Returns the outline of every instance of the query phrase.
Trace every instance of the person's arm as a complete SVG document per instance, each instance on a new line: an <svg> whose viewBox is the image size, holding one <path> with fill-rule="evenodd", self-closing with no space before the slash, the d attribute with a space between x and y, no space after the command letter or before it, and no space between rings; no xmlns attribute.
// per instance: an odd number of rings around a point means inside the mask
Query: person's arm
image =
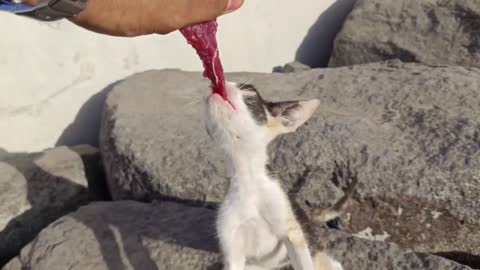
<svg viewBox="0 0 480 270"><path fill-rule="evenodd" d="M100 33L118 36L136 36L156 33L161 34L166 34L189 25L212 20L222 15L233 11L239 8L243 4L243 0L89 0L85 10L70 20L76 24L87 29ZM24 2L31 5L35 5L44 0L25 0Z"/></svg>

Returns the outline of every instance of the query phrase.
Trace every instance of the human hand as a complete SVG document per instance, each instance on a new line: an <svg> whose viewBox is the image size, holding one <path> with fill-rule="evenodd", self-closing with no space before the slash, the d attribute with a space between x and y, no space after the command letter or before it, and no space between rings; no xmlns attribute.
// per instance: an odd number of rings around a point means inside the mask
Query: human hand
<svg viewBox="0 0 480 270"><path fill-rule="evenodd" d="M100 33L117 36L137 36L157 33L160 34L166 34L189 25L212 20L222 15L236 10L242 6L244 0L90 0L85 10L75 17L70 18L71 21L84 28ZM25 4L35 5L46 0L24 0Z"/></svg>

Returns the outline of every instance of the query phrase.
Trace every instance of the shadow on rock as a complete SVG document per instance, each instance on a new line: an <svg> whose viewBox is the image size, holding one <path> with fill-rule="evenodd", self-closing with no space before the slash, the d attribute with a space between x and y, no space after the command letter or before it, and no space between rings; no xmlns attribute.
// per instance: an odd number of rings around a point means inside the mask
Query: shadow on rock
<svg viewBox="0 0 480 270"><path fill-rule="evenodd" d="M340 31L346 18L353 8L356 0L337 0L334 4L321 14L317 21L313 24L301 44L296 53L295 60L314 68L323 67L327 67L333 47L335 38Z"/></svg>
<svg viewBox="0 0 480 270"><path fill-rule="evenodd" d="M432 254L435 255L454 261L455 261L461 264L469 266L474 269L480 269L480 256L478 256L463 252L459 251L451 251L449 252L442 252Z"/></svg>
<svg viewBox="0 0 480 270"><path fill-rule="evenodd" d="M180 270L197 269L220 270L221 266L215 230L215 211L204 208L188 207L179 204L163 202L143 203L132 201L118 201L116 202L98 202L82 207L77 211L56 221L46 229L30 244L22 251L22 255L17 265L26 266L39 266L54 265L59 269L68 269L72 267L95 270L104 269L140 269L144 270L173 269ZM11 267L6 270L18 269Z"/></svg>
<svg viewBox="0 0 480 270"><path fill-rule="evenodd" d="M82 144L88 144L96 146L99 144L98 139L100 129L102 110L108 93L121 81L112 83L99 92L88 99L80 109L72 123L62 132L55 145L57 146L66 145L70 146Z"/></svg>
<svg viewBox="0 0 480 270"><path fill-rule="evenodd" d="M5 192L1 197L9 200L1 204L7 208L2 210L6 225L0 232L0 267L19 254L21 249L33 240L41 230L59 218L92 201L105 200L109 198L100 163L100 157L97 150L92 147L83 146L69 148L63 147L48 150L42 153L29 154L25 153L8 153L0 156L0 170L5 178L5 182L0 181L1 193Z"/></svg>

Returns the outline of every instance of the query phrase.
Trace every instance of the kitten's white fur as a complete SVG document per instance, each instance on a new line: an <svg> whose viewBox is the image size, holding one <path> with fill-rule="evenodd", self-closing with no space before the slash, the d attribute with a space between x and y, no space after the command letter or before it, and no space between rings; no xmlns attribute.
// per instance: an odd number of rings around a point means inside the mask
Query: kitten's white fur
<svg viewBox="0 0 480 270"><path fill-rule="evenodd" d="M217 227L221 248L224 258L224 270L256 270L277 269L290 264L297 270L342 270L341 264L321 252L312 256L303 231L295 216L288 198L278 182L267 173L266 166L268 161L267 146L279 134L293 132L300 126L309 119L319 105L319 100L300 101L298 106L287 115L272 116L267 110L267 122L264 126L256 122L244 101L244 96L256 94L239 90L234 83L227 83L227 96L235 108L216 94L210 96L207 100L207 130L212 138L221 145L228 157L232 170L232 177L228 192L219 210L217 222Z"/></svg>

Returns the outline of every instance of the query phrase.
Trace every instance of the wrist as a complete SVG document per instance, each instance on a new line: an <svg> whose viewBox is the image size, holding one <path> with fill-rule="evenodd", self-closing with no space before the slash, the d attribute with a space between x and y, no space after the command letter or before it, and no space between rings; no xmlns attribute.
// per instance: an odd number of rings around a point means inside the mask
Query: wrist
<svg viewBox="0 0 480 270"><path fill-rule="evenodd" d="M43 21L53 21L71 17L75 16L85 9L85 7L89 0L52 0L48 1L40 0L27 0L26 3L34 5L33 7L23 12L18 12L17 14Z"/></svg>

